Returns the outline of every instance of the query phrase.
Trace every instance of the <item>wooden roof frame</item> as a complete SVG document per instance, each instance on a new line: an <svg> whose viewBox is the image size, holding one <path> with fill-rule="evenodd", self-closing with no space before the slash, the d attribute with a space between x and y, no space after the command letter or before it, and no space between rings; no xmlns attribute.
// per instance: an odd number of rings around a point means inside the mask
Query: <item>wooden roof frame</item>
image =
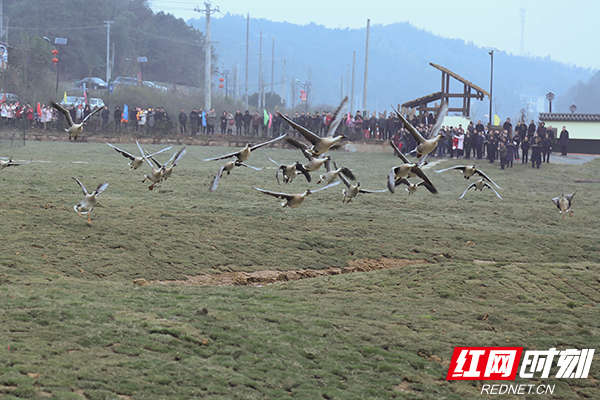
<svg viewBox="0 0 600 400"><path fill-rule="evenodd" d="M469 117L470 113L470 100L473 98L479 100L483 100L485 96L490 97L489 93L485 90L444 67L430 62L429 64L442 72L441 87L441 91L430 94L405 103L400 106L403 108L418 108L419 112L426 114L431 111L436 112L439 107L432 107L428 106L429 103L441 100L441 102L448 102L450 98L463 98L462 108L455 107L449 108L448 112L461 112L463 116ZM463 84L463 93L450 93L450 76Z"/></svg>

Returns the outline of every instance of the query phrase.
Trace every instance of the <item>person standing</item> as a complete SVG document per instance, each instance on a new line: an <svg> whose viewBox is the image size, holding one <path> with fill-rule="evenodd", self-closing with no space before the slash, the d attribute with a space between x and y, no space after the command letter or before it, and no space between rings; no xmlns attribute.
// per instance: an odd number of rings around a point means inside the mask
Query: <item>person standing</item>
<svg viewBox="0 0 600 400"><path fill-rule="evenodd" d="M250 115L248 110L246 110L243 116L244 134L244 135L248 136L250 133L250 127L253 121L253 119L252 115Z"/></svg>
<svg viewBox="0 0 600 400"><path fill-rule="evenodd" d="M567 156L567 149L569 138L569 133L565 126L563 126L559 138L560 143L561 147L561 153L563 156Z"/></svg>
<svg viewBox="0 0 600 400"><path fill-rule="evenodd" d="M508 138L509 139L511 139L513 135L513 127L509 117L508 117L503 125L503 128L506 132L507 130Z"/></svg>
<svg viewBox="0 0 600 400"><path fill-rule="evenodd" d="M178 119L180 126L180 133L182 134L187 133L187 122L188 120L187 115L184 110L183 108L182 108L178 117Z"/></svg>
<svg viewBox="0 0 600 400"><path fill-rule="evenodd" d="M545 133L541 140L542 148L542 154L543 158L542 161L548 163L549 163L550 156L552 149L552 140L549 135L548 133Z"/></svg>
<svg viewBox="0 0 600 400"><path fill-rule="evenodd" d="M521 144L522 156L522 164L527 164L529 159L528 158L529 153L528 153L531 146L530 144L529 137L526 136L523 140Z"/></svg>
<svg viewBox="0 0 600 400"><path fill-rule="evenodd" d="M242 134L243 119L243 115L239 109L238 109L234 117L236 129L236 135L239 136Z"/></svg>
<svg viewBox="0 0 600 400"><path fill-rule="evenodd" d="M101 111L102 127L102 131L104 131L108 123L109 117L110 111L109 113L108 107L104 106L102 112Z"/></svg>
<svg viewBox="0 0 600 400"><path fill-rule="evenodd" d="M507 148L504 140L499 141L498 151L500 160L501 170L504 170L507 163L507 156L508 150Z"/></svg>
<svg viewBox="0 0 600 400"><path fill-rule="evenodd" d="M542 161L542 157L541 155L542 151L542 147L541 140L538 136L534 136L533 142L531 146L532 153L531 157L532 163L532 168L538 167L537 168L539 169Z"/></svg>
<svg viewBox="0 0 600 400"><path fill-rule="evenodd" d="M530 143L533 139L533 137L536 132L536 126L533 120L531 120L527 130L527 136L529 137L530 141Z"/></svg>
<svg viewBox="0 0 600 400"><path fill-rule="evenodd" d="M192 135L199 134L199 119L200 117L197 109L193 108L189 115L189 120L191 132Z"/></svg>

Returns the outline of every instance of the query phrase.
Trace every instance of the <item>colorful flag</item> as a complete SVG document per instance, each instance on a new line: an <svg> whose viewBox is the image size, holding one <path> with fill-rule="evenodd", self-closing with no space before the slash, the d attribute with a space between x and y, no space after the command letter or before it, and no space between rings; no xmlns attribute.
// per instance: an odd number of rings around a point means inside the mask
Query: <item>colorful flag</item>
<svg viewBox="0 0 600 400"><path fill-rule="evenodd" d="M202 126L205 127L207 126L206 115L205 111L203 109L202 112Z"/></svg>
<svg viewBox="0 0 600 400"><path fill-rule="evenodd" d="M5 92L2 98L1 103L5 103L6 99L6 94Z"/></svg>
<svg viewBox="0 0 600 400"><path fill-rule="evenodd" d="M124 104L122 116L122 118L121 122L123 122L128 123L128 119L129 113L127 104Z"/></svg>
<svg viewBox="0 0 600 400"><path fill-rule="evenodd" d="M67 94L65 90L64 94L63 101L66 106L67 100Z"/></svg>
<svg viewBox="0 0 600 400"><path fill-rule="evenodd" d="M272 126L272 115L273 114L269 113L269 119L268 128L271 128Z"/></svg>
<svg viewBox="0 0 600 400"><path fill-rule="evenodd" d="M84 103L87 104L88 104L88 100L87 91L88 90L84 91Z"/></svg>
<svg viewBox="0 0 600 400"><path fill-rule="evenodd" d="M498 126L500 126L500 117L498 115L494 115L494 121L493 125Z"/></svg>
<svg viewBox="0 0 600 400"><path fill-rule="evenodd" d="M269 122L269 115L266 110L267 109L263 109L264 111L264 116L263 121L265 126L267 126Z"/></svg>
<svg viewBox="0 0 600 400"><path fill-rule="evenodd" d="M41 107L39 101L37 104L37 112L38 116L41 116Z"/></svg>

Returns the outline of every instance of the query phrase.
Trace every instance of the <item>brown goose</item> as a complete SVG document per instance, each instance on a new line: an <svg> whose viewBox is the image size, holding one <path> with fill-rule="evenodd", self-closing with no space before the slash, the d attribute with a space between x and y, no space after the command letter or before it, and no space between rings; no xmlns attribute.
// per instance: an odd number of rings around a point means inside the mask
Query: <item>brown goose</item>
<svg viewBox="0 0 600 400"><path fill-rule="evenodd" d="M388 188L391 193L395 193L395 187L399 184L405 184L401 180L405 178L410 178L417 175L423 181L422 185L426 187L432 194L437 194L438 192L431 181L425 173L423 172L422 167L428 163L424 160L427 157L423 157L418 164L410 162L406 156L400 151L390 138L389 143L394 149L398 157L402 160L404 164L392 168L388 174Z"/></svg>
<svg viewBox="0 0 600 400"><path fill-rule="evenodd" d="M564 215L568 212L570 217L572 217L572 213L570 210L573 198L576 192L572 193L574 194L566 194L568 195L563 194L559 197L552 198L552 202L556 205L562 215L564 219Z"/></svg>
<svg viewBox="0 0 600 400"><path fill-rule="evenodd" d="M270 191L254 187L257 190L263 193L278 198L286 200L281 203L283 207L296 208L300 206L308 195L327 189L340 183L340 180L331 184L316 190L312 190L308 189L305 192L297 194L290 194Z"/></svg>
<svg viewBox="0 0 600 400"><path fill-rule="evenodd" d="M432 152L437 146L440 139L445 136L439 133L444 119L448 112L448 104L444 102L440 107L437 118L436 123L427 137L423 137L405 118L399 111L395 110L398 116L402 121L407 130L410 132L418 144L416 148L417 157L419 158Z"/></svg>
<svg viewBox="0 0 600 400"><path fill-rule="evenodd" d="M230 153L225 155L212 158L205 159L202 161L212 161L230 158L235 156L239 161L243 162L247 160L250 156L252 151L256 150L283 138L287 135L285 134L276 138L259 144L253 145L249 143L242 149L236 152Z"/></svg>
<svg viewBox="0 0 600 400"><path fill-rule="evenodd" d="M502 198L497 191L482 178L470 184L459 198L462 199L465 195L468 190L472 189L476 190L483 191L484 188L489 188L495 193L498 198L502 200Z"/></svg>
<svg viewBox="0 0 600 400"><path fill-rule="evenodd" d="M321 155L334 146L341 140L347 138L343 134L334 137L333 135L344 117L344 113L341 112L348 102L348 98L346 96L334 113L332 121L327 131L326 136L322 138L280 113L281 118L308 140L312 144L311 148L293 139L289 138L286 141L292 145L299 148L308 150L313 156L317 156Z"/></svg>
<svg viewBox="0 0 600 400"><path fill-rule="evenodd" d="M125 157L131 160L129 164L132 169L136 169L143 165L144 159L146 157L143 153L141 157L135 156L109 143L105 143L113 148L119 153ZM151 154L150 156L153 156L159 154L172 148L174 146L169 146L157 152ZM136 143L139 145L136 139Z"/></svg>
<svg viewBox="0 0 600 400"><path fill-rule="evenodd" d="M499 189L502 189L498 185L489 178L484 172L480 170L474 165L459 165L435 171L438 173L456 169L462 171L464 178L468 180L471 176L475 175L479 175L481 177L485 180L491 183Z"/></svg>
<svg viewBox="0 0 600 400"><path fill-rule="evenodd" d="M230 175L231 170L235 167L242 166L250 168L259 171L263 168L257 168L246 164L238 160L230 161L223 165L217 173L214 178L209 189L210 192L214 192L217 188L220 180L225 172Z"/></svg>
<svg viewBox="0 0 600 400"><path fill-rule="evenodd" d="M342 190L343 197L342 202L348 203L355 197L360 193L377 193L386 192L388 189L376 190L366 190L360 188L360 182L353 186L343 172L338 175L341 181L346 185L347 189Z"/></svg>
<svg viewBox="0 0 600 400"><path fill-rule="evenodd" d="M278 166L276 176L278 184L280 184L279 175L282 174L284 183L291 183L298 174L303 174L306 178L308 182L311 182L311 176L301 163L297 161L293 164L290 165L280 164L269 157L269 159Z"/></svg>
<svg viewBox="0 0 600 400"><path fill-rule="evenodd" d="M88 193L88 192L84 185L76 178L72 177L79 185L83 191L84 197L78 204L74 206L74 210L81 216L81 214L88 214L88 224L91 224L91 218L90 213L93 209L97 201L97 196L104 191L107 187L109 183L101 183L92 193Z"/></svg>
<svg viewBox="0 0 600 400"><path fill-rule="evenodd" d="M95 114L103 109L102 107L97 107L87 116L83 119L81 123L77 124L74 123L68 110L67 110L57 103L55 102L51 102L52 106L59 111L64 115L69 126L70 127L64 130L69 133L69 140L76 140L78 136L82 132L85 125L88 119L92 117Z"/></svg>
<svg viewBox="0 0 600 400"><path fill-rule="evenodd" d="M316 184L323 182L326 184L330 184L337 178L340 173L342 173L351 180L357 180L351 170L346 167L340 167L339 169L334 161L333 164L334 168L331 168L332 161L328 159L324 163L326 171L325 175L320 175L320 177Z"/></svg>

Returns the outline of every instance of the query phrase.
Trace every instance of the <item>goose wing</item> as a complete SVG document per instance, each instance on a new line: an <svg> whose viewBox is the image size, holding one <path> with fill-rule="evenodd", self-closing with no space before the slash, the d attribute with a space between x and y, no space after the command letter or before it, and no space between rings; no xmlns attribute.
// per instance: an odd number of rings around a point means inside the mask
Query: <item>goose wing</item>
<svg viewBox="0 0 600 400"><path fill-rule="evenodd" d="M348 180L342 170L338 175L338 176L343 183L349 188L351 185L350 181Z"/></svg>
<svg viewBox="0 0 600 400"><path fill-rule="evenodd" d="M97 195L98 195L104 191L107 188L108 184L109 183L102 183L96 188L95 193Z"/></svg>
<svg viewBox="0 0 600 400"><path fill-rule="evenodd" d="M230 158L232 157L236 157L240 154L240 150L236 152L230 153L225 155L211 158L205 159L202 160L204 161L212 161Z"/></svg>
<svg viewBox="0 0 600 400"><path fill-rule="evenodd" d="M97 113L103 109L102 107L97 107L81 121L84 123L90 118Z"/></svg>
<svg viewBox="0 0 600 400"><path fill-rule="evenodd" d="M359 192L362 193L372 194L373 193L381 193L389 191L387 190L389 189L373 190L359 189Z"/></svg>
<svg viewBox="0 0 600 400"><path fill-rule="evenodd" d="M396 168L400 168L398 167L394 167L392 168L391 168L388 174L388 178L387 182L388 190L392 193L394 193L396 184L395 175Z"/></svg>
<svg viewBox="0 0 600 400"><path fill-rule="evenodd" d="M333 136L339 125L342 121L345 115L345 114L341 112L343 108L347 105L348 101L348 97L346 96L342 101L332 116L332 120L328 129L326 136L333 137Z"/></svg>
<svg viewBox="0 0 600 400"><path fill-rule="evenodd" d="M147 154L149 153L147 152L145 152L142 148L138 141L136 139L136 143L142 155L142 157L145 161L146 160L150 167L150 168L154 169L153 168L152 164Z"/></svg>
<svg viewBox="0 0 600 400"><path fill-rule="evenodd" d="M574 194L569 194L565 195L565 199L568 201L569 205L570 208L572 201L572 200L576 192L572 193Z"/></svg>
<svg viewBox="0 0 600 400"><path fill-rule="evenodd" d="M163 149L151 154L151 156L153 156L161 153L165 151L169 150L174 146L171 146L173 145L169 146Z"/></svg>
<svg viewBox="0 0 600 400"><path fill-rule="evenodd" d="M462 199L464 197L468 190L472 189L472 188L476 187L476 182L471 183L468 187L467 187L463 193L459 198L460 199Z"/></svg>
<svg viewBox="0 0 600 400"><path fill-rule="evenodd" d="M217 188L221 177L225 169L225 166L222 166L218 172L213 179L211 183L211 185L209 189L210 192L214 192Z"/></svg>
<svg viewBox="0 0 600 400"><path fill-rule="evenodd" d="M71 178L74 179L79 185L82 190L84 195L88 195L90 193L88 193L86 188L85 187L77 178L73 177Z"/></svg>
<svg viewBox="0 0 600 400"><path fill-rule="evenodd" d="M300 149L300 150L304 151L308 150L308 146L307 145L292 138L287 137L285 141L289 144L295 147Z"/></svg>
<svg viewBox="0 0 600 400"><path fill-rule="evenodd" d="M551 199L554 204L560 209L560 204L559 204L561 197L556 197Z"/></svg>
<svg viewBox="0 0 600 400"><path fill-rule="evenodd" d="M186 152L186 147L181 148L174 156L173 155L169 161L172 161L172 166L176 166L181 159L182 159Z"/></svg>
<svg viewBox="0 0 600 400"><path fill-rule="evenodd" d="M450 170L456 169L461 170L464 174L464 171L466 167L465 165L459 165L455 166L439 170L434 171L437 173L439 173L444 172Z"/></svg>
<svg viewBox="0 0 600 400"><path fill-rule="evenodd" d="M352 171L348 168L346 167L342 167L340 172L342 173L351 180L356 180L356 178ZM339 174L338 175L339 177Z"/></svg>
<svg viewBox="0 0 600 400"><path fill-rule="evenodd" d="M394 110L403 123L407 130L412 134L416 141L420 144L424 142L425 142L425 140L421 134L410 124L400 112L394 109Z"/></svg>
<svg viewBox="0 0 600 400"><path fill-rule="evenodd" d="M260 168L249 165L244 163L240 161L239 161L234 164L237 166L242 166L250 168L257 171L260 171L264 168Z"/></svg>
<svg viewBox="0 0 600 400"><path fill-rule="evenodd" d="M437 194L438 192L435 188L433 184L428 177L422 170L420 167L416 166L411 169L412 173L416 175L424 181L423 185L433 194Z"/></svg>
<svg viewBox="0 0 600 400"><path fill-rule="evenodd" d="M502 198L496 190L490 185L486 182L484 183L484 187L488 187L489 188L495 193L498 198L502 200Z"/></svg>
<svg viewBox="0 0 600 400"><path fill-rule="evenodd" d="M280 115L284 121L285 121L292 127L301 134L311 143L315 145L321 141L321 138L312 132L293 121L282 114L280 112Z"/></svg>
<svg viewBox="0 0 600 400"><path fill-rule="evenodd" d="M311 177L309 173L300 162L296 162L296 170L303 174L309 183L311 182Z"/></svg>
<svg viewBox="0 0 600 400"><path fill-rule="evenodd" d="M70 114L68 110L67 110L57 103L53 101L51 103L52 107L53 107L62 113L65 117L69 126L70 127L74 125L73 121Z"/></svg>
<svg viewBox="0 0 600 400"><path fill-rule="evenodd" d="M438 133L442 127L443 121L448 112L449 107L447 102L443 102L439 110L436 122L429 134L427 138L428 139L430 139L438 135Z"/></svg>
<svg viewBox="0 0 600 400"><path fill-rule="evenodd" d="M294 196L293 195L285 193L275 192L262 189L256 187L252 187L255 189L265 194L273 196L277 198L286 199L288 200L292 198Z"/></svg>
<svg viewBox="0 0 600 400"><path fill-rule="evenodd" d="M477 174L486 180L490 182L499 189L501 189L501 187L500 187L494 182L482 171L478 169L476 169L474 173Z"/></svg>
<svg viewBox="0 0 600 400"><path fill-rule="evenodd" d="M389 142L392 147L395 151L396 155L405 163L407 164L411 162L408 159L400 150L392 140L393 139L389 139Z"/></svg>
<svg viewBox="0 0 600 400"><path fill-rule="evenodd" d="M126 151L123 150L118 148L115 146L109 143L105 143L114 149L125 157L131 159L129 160L134 160L135 158L136 157Z"/></svg>
<svg viewBox="0 0 600 400"><path fill-rule="evenodd" d="M313 193L320 191L325 190L329 188L337 185L341 183L340 181L337 181L330 184L316 190L311 190L312 194Z"/></svg>
<svg viewBox="0 0 600 400"><path fill-rule="evenodd" d="M255 146L250 147L250 151L253 151L257 149L265 146L279 140L283 139L287 134L284 134L278 137L262 143L254 145Z"/></svg>

